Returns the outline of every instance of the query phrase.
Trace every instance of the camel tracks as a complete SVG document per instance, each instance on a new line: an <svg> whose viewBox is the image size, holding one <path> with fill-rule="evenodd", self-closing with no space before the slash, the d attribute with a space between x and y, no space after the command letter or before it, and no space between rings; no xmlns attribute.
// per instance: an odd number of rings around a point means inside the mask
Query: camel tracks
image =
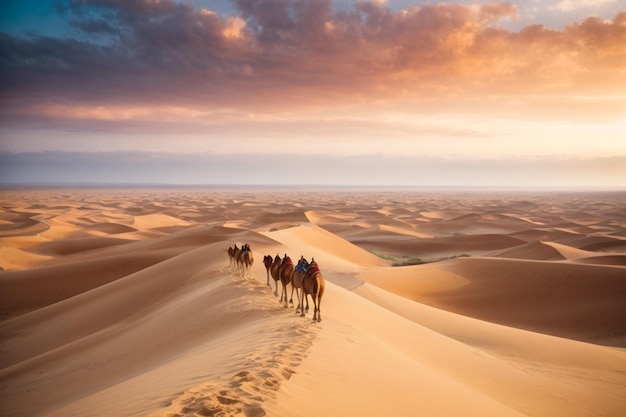
<svg viewBox="0 0 626 417"><path fill-rule="evenodd" d="M183 392L176 393L173 400L167 403L159 415L169 417L204 417L208 416L223 417L236 416L261 417L267 414L264 404L267 400L274 398L282 383L290 379L296 373L298 367L306 357L321 328L292 314L286 314L285 310L276 305L269 289L265 285L239 278L230 280L231 285L238 287L247 287L268 297L258 299L263 307L268 306L268 315L262 319L270 321L269 326L263 326L264 330L253 334L250 341L252 348L236 355L232 374L216 380L207 380L200 382L200 378L192 378L201 383L190 387Z"/></svg>

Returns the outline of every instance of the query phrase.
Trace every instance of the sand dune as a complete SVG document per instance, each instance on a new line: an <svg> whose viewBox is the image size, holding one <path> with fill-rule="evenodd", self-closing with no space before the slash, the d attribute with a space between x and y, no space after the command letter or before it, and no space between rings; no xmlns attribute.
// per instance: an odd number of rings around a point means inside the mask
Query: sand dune
<svg viewBox="0 0 626 417"><path fill-rule="evenodd" d="M1 416L311 416L379 415L480 416L619 416L626 407L624 389L626 370L626 226L620 210L626 200L623 193L574 194L532 193L406 192L158 189L128 190L32 190L1 190L3 208L0 229L0 410ZM316 257L328 282L321 307L323 322L314 323L281 306L266 284L263 254ZM250 243L256 258L251 279L244 279L230 269L225 249L234 244ZM395 261L417 257L430 263L394 268Z"/></svg>
<svg viewBox="0 0 626 417"><path fill-rule="evenodd" d="M555 247L551 244L537 241L537 242L528 243L498 252L491 255L497 257L536 260L563 260L567 258Z"/></svg>
<svg viewBox="0 0 626 417"><path fill-rule="evenodd" d="M352 294L334 288L329 298L336 315L331 324L326 324L308 358L271 403L278 411L289 410L283 415L377 415L381 414L414 415L416 411L431 415L510 416L533 415L579 415L596 414L619 415L623 402L619 381L624 381L620 374L626 365L623 354L606 348L503 327L430 308L384 292L375 287L363 285ZM606 378L605 382L570 383L585 376L591 369ZM371 401L362 393L368 393L376 398Z"/></svg>
<svg viewBox="0 0 626 417"><path fill-rule="evenodd" d="M145 215L135 216L133 222L133 227L140 229L151 229L167 227L172 226L188 226L189 222L168 215L162 214L147 214Z"/></svg>
<svg viewBox="0 0 626 417"><path fill-rule="evenodd" d="M626 297L626 269L622 267L574 264L558 262L479 258L458 258L433 265L412 267L409 273L403 271L396 280L394 271L381 275L379 271L362 273L360 277L381 287L411 299L451 311L497 323L582 340L613 343L623 346L626 342L626 319L623 301Z"/></svg>
<svg viewBox="0 0 626 417"><path fill-rule="evenodd" d="M626 266L626 255L596 255L589 257L577 258L575 261L577 262L591 264L605 265Z"/></svg>
<svg viewBox="0 0 626 417"><path fill-rule="evenodd" d="M13 210L2 209L1 213L2 215L2 223L0 223L0 237L23 236L35 235L48 229L47 225L34 218L35 214Z"/></svg>
<svg viewBox="0 0 626 417"><path fill-rule="evenodd" d="M149 267L171 257L172 253L160 253L155 251L151 253L108 256L33 269L5 272L0 281L1 317L9 317L17 315L61 301L126 276L132 273Z"/></svg>
<svg viewBox="0 0 626 417"><path fill-rule="evenodd" d="M43 243L39 245L36 250L40 253L55 255L66 255L98 249L105 247L124 244L130 241L127 239L104 237L88 237L90 238L62 239Z"/></svg>
<svg viewBox="0 0 626 417"><path fill-rule="evenodd" d="M21 269L34 264L43 263L52 259L52 256L41 255L32 253L15 247L5 246L0 247L0 263L2 266L0 270L7 269ZM5 240L4 244L10 243Z"/></svg>
<svg viewBox="0 0 626 417"><path fill-rule="evenodd" d="M114 223L102 222L104 223L97 223L86 227L85 230L89 232L101 232L108 235L115 234L120 234L124 233L133 232L138 230L134 228L127 225Z"/></svg>
<svg viewBox="0 0 626 417"><path fill-rule="evenodd" d="M479 235L464 235L445 237L435 237L427 239L416 239L412 237L399 236L394 239L387 239L383 248L385 254L389 254L399 256L421 256L428 260L437 260L448 257L472 254L478 254L499 249L509 248L517 246L525 242L506 235L489 234L489 235L477 234ZM358 245L371 250L375 250L381 247L380 241L377 238L377 234L373 234L365 238L349 239L353 242Z"/></svg>
<svg viewBox="0 0 626 417"><path fill-rule="evenodd" d="M342 265L336 269L340 269L361 266L372 266L385 264L383 260L372 254L342 239L338 239L337 236L317 226L309 224L303 224L297 227L267 233L266 235L278 241L288 248L297 248L301 251L298 253L292 253L294 258L298 258L302 255L308 257L314 256L317 261L325 265Z"/></svg>

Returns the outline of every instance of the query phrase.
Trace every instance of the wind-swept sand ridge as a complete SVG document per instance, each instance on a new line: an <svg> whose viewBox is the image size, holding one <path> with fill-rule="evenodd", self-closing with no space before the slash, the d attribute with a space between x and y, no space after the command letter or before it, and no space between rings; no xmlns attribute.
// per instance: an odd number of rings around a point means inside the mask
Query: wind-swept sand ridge
<svg viewBox="0 0 626 417"><path fill-rule="evenodd" d="M624 193L550 193L388 192L160 189L128 190L67 190L4 190L0 194L2 205L0 244L0 353L0 414L8 416L263 416L355 415L584 416L618 416L626 407L626 332L625 197ZM316 257L328 282L321 307L325 321L315 324L282 307L266 286L263 254ZM229 270L226 248L235 243L250 243L256 257L250 281ZM400 259L446 260L400 268L368 251ZM45 226L36 234L30 218Z"/></svg>
<svg viewBox="0 0 626 417"><path fill-rule="evenodd" d="M593 265L570 263L488 258L459 258L435 264L405 268L401 271L391 271L363 270L358 277L400 295L423 303L496 323L582 340L621 345L626 344L626 320L624 309L626 269L622 266Z"/></svg>

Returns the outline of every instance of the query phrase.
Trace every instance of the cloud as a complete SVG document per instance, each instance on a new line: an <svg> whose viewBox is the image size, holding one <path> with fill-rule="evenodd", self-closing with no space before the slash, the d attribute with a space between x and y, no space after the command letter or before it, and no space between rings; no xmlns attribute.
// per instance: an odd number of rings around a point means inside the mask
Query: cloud
<svg viewBox="0 0 626 417"><path fill-rule="evenodd" d="M581 9L594 8L610 4L616 3L616 0L562 0L550 8L556 10L563 12L569 12Z"/></svg>
<svg viewBox="0 0 626 417"><path fill-rule="evenodd" d="M103 113L120 114L126 109L149 106L179 108L202 112L230 109L243 113L291 112L356 105L400 102L414 108L427 107L429 100L485 96L624 94L626 58L626 11L615 16L614 20L586 19L556 31L535 24L514 32L497 25L503 19L515 18L518 9L510 3L489 3L476 6L453 4L431 4L394 11L381 2L360 1L343 8L334 8L331 0L233 0L237 14L226 16L172 0L152 1L83 0L67 2L65 8L77 36L62 39L46 36L20 37L0 33L0 83L3 93L0 103L2 114L52 117L47 108L62 108L87 120L100 120Z"/></svg>
<svg viewBox="0 0 626 417"><path fill-rule="evenodd" d="M506 3L494 2L496 3L485 4L478 8L478 16L480 21L485 22L496 22L504 18L515 18L519 17L518 11L516 6L511 3Z"/></svg>

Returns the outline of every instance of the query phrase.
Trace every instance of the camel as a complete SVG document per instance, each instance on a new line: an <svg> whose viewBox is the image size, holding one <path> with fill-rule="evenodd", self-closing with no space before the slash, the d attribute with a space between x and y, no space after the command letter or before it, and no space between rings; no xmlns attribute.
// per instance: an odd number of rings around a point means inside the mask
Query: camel
<svg viewBox="0 0 626 417"><path fill-rule="evenodd" d="M294 266L292 260L285 254L283 260L279 269L279 276L282 284L282 288L280 301L282 304L284 299L284 307L287 308L288 304L287 287L291 282L294 271Z"/></svg>
<svg viewBox="0 0 626 417"><path fill-rule="evenodd" d="M254 261L253 255L249 244L244 244L241 249L237 258L237 261L240 266L240 273L242 277L246 278L251 278L251 272Z"/></svg>
<svg viewBox="0 0 626 417"><path fill-rule="evenodd" d="M298 300L298 304L296 308L296 313L300 313L300 309L304 309L304 304L302 298L302 282L306 273L309 264L307 260L302 256L301 257L295 269L292 278L292 290L291 297L289 302L293 307L293 293L295 289ZM308 304L307 309L308 311Z"/></svg>
<svg viewBox="0 0 626 417"><path fill-rule="evenodd" d="M277 254L270 268L270 273L275 282L275 289L274 294L277 298L278 294L278 282L280 279L279 273L279 269L281 264L281 259L279 255L280 254Z"/></svg>
<svg viewBox="0 0 626 417"><path fill-rule="evenodd" d="M273 263L273 258L270 256L272 255L265 255L263 261L264 264L266 269L267 277L267 286L271 288L270 281L269 283L270 273L270 269Z"/></svg>
<svg viewBox="0 0 626 417"><path fill-rule="evenodd" d="M310 294L312 297L314 305L314 310L313 321L321 322L321 301L325 287L325 281L316 261L312 258L302 283L303 292L305 299ZM305 316L304 310L301 310L301 316Z"/></svg>
<svg viewBox="0 0 626 417"><path fill-rule="evenodd" d="M235 254L236 250L238 250L237 246L235 243L235 247L229 247L228 249L228 253L230 264L231 269L234 269L235 265Z"/></svg>
<svg viewBox="0 0 626 417"><path fill-rule="evenodd" d="M231 269L236 270L239 268L238 259L241 249L237 247L236 243L233 249L232 247Z"/></svg>

